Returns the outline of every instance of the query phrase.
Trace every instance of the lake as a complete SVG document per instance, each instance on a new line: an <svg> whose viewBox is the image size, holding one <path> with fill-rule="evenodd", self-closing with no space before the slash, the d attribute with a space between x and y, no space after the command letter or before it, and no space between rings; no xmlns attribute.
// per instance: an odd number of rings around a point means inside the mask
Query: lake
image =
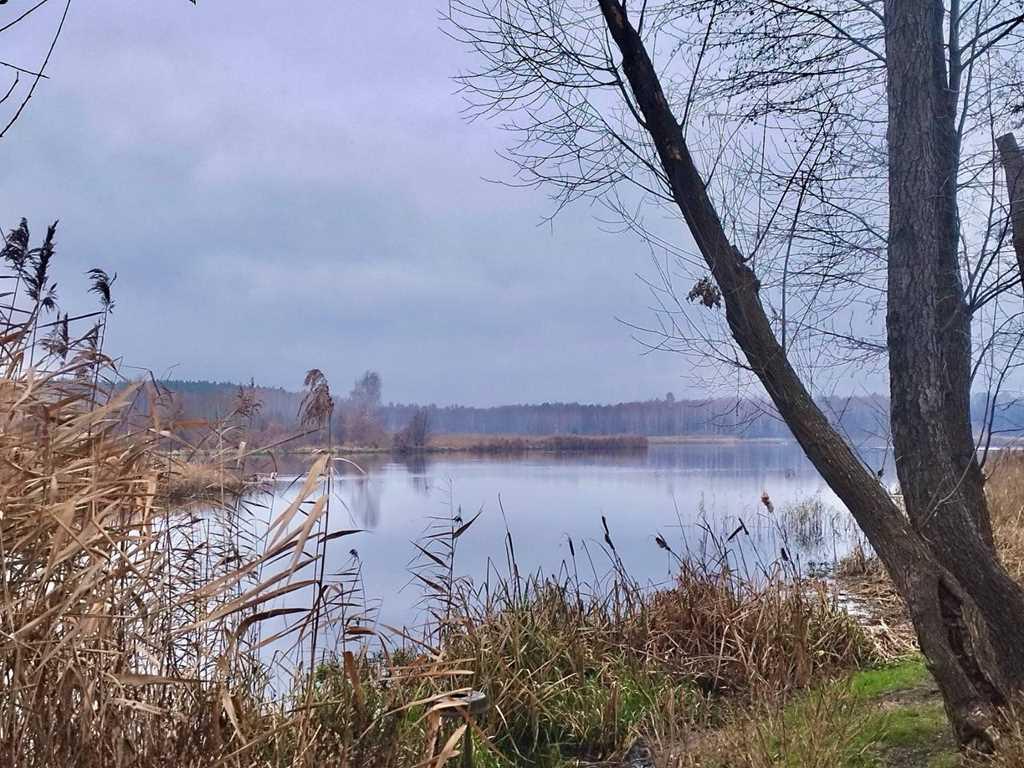
<svg viewBox="0 0 1024 768"><path fill-rule="evenodd" d="M794 443L741 442L654 444L645 452L618 454L527 455L513 458L456 454L430 454L404 461L382 456L353 457L359 469L341 462L332 489L331 528L357 528L363 531L328 543L328 573L340 573L361 566L361 584L382 625L413 626L422 621L422 590L410 574L418 556L414 545L438 519L479 517L458 540L454 572L480 582L508 570L505 546L507 525L520 571L554 573L571 566L591 582L607 577L616 554L632 576L644 584L667 583L676 568L673 555L656 545L659 534L675 552L702 559L718 558L724 546L730 565L753 574L777 564L784 555L803 571L834 560L848 550L855 534L847 513ZM294 497L295 485L278 479L274 492L261 499L277 513ZM791 524L795 509L815 509L821 527L802 530ZM616 553L606 545L603 516ZM767 493L773 512L762 502Z"/></svg>

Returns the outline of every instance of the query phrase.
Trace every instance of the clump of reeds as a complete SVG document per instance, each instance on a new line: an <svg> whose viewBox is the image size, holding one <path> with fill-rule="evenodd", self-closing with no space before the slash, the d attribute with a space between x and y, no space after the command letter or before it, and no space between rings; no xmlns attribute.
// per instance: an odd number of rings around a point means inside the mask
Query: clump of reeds
<svg viewBox="0 0 1024 768"><path fill-rule="evenodd" d="M482 586L441 582L440 573L432 583L444 592L450 616L440 650L473 674L467 681L487 694L493 707L479 725L514 765L530 760L545 765L570 757L600 759L620 751L636 731L673 738L682 730L704 727L718 716L720 700L750 701L795 690L876 658L873 644L847 614L824 583L789 579L781 570L746 580L726 569L681 561L676 585L668 589L646 589L629 578L617 555L606 527L605 548L611 559L610 577L595 585L581 582L574 567L566 567L560 576L520 575L510 535L507 540L507 569L504 576L493 572ZM439 556L434 566L443 570L448 566Z"/></svg>
<svg viewBox="0 0 1024 768"><path fill-rule="evenodd" d="M876 660L875 647L839 603L834 591L821 581L786 578L781 572L771 572L759 580L744 579L729 571L715 572L685 561L673 589L655 592L650 609L652 653L710 690L759 695L803 687L843 669Z"/></svg>
<svg viewBox="0 0 1024 768"><path fill-rule="evenodd" d="M172 456L165 471L165 477L160 485L161 499L165 505L177 507L198 503L219 503L242 494L247 486L246 481L237 467L233 463L218 462L213 460L197 461L183 461L176 457Z"/></svg>
<svg viewBox="0 0 1024 768"><path fill-rule="evenodd" d="M996 545L1005 566L1018 581L1024 581L1024 452L1016 450L1004 450L998 454L987 469L986 491Z"/></svg>
<svg viewBox="0 0 1024 768"><path fill-rule="evenodd" d="M826 539L826 523L834 523L835 514L821 498L816 495L791 504L786 505L781 509L782 524L787 534L792 535L797 543L802 547L810 547L820 544Z"/></svg>
<svg viewBox="0 0 1024 768"><path fill-rule="evenodd" d="M543 436L507 435L436 435L429 439L428 450L457 451L496 455L505 454L511 455L529 452L563 453L586 452L634 452L647 450L649 443L647 437L636 435L553 435Z"/></svg>

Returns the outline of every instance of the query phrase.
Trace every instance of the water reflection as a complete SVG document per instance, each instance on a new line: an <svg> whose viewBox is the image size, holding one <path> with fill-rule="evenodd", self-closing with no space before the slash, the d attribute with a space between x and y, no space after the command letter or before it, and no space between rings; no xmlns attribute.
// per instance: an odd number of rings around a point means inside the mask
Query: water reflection
<svg viewBox="0 0 1024 768"><path fill-rule="evenodd" d="M382 621L393 625L414 624L419 591L409 584L414 547L434 518L483 510L479 519L460 543L455 570L479 582L505 560L506 531L513 539L520 571L553 573L564 567L582 567L599 579L611 566L602 520L624 566L640 581L663 584L675 571L675 557L658 545L658 535L677 553L693 558L723 558L732 567L753 571L769 569L783 557L805 570L820 562L832 561L848 549L854 532L846 512L794 444L741 443L655 445L645 454L601 455L529 455L513 458L442 455L357 457L355 466L340 462L334 488L335 502L349 514L347 523L332 516L332 527L358 527L366 532L329 543L328 570L345 569L357 549L367 595L380 599ZM281 486L274 502L279 510L293 492ZM586 559L573 564L568 541L575 541L575 555Z"/></svg>
<svg viewBox="0 0 1024 768"><path fill-rule="evenodd" d="M384 489L384 477L377 473L366 473L347 477L341 487L342 492L338 494L349 511L352 523L357 527L371 530L377 528L381 523L381 500Z"/></svg>

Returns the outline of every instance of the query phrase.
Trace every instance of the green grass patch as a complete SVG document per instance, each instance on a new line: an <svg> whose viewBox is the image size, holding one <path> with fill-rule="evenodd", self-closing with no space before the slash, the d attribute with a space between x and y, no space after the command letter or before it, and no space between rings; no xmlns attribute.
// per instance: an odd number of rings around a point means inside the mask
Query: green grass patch
<svg viewBox="0 0 1024 768"><path fill-rule="evenodd" d="M922 686L928 683L931 678L922 658L916 657L905 661L857 672L851 677L851 690L857 698L870 699Z"/></svg>
<svg viewBox="0 0 1024 768"><path fill-rule="evenodd" d="M752 716L754 721L746 732L741 730L735 739L756 745L742 764L762 768L798 768L827 765L837 768L950 768L959 765L959 758L938 692L922 659L914 658L899 663L860 671L845 680L827 684L801 694L779 711L766 710Z"/></svg>
<svg viewBox="0 0 1024 768"><path fill-rule="evenodd" d="M850 765L858 768L926 766L934 767L957 764L958 755L941 702L899 705L869 714L855 744L859 759Z"/></svg>

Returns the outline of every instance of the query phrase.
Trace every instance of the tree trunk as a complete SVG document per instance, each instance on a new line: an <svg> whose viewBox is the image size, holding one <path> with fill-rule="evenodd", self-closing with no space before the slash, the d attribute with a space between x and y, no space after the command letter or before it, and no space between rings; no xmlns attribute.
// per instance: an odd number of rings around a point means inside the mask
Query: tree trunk
<svg viewBox="0 0 1024 768"><path fill-rule="evenodd" d="M1005 173L1009 199L1009 219L1013 244L1018 264L1021 281L1024 286L1024 153L1019 148L1014 134L1009 133L997 138L997 145Z"/></svg>
<svg viewBox="0 0 1024 768"><path fill-rule="evenodd" d="M887 312L891 421L897 471L908 515L914 527L971 598L981 618L983 633L993 655L986 669L996 687L1009 694L1024 687L1024 650L1017 634L1024 615L1024 590L1011 579L994 554L992 532L970 419L971 351L971 316L965 300L958 264L956 93L948 87L943 34L943 4L938 0L887 0L885 14L887 71L889 175L889 231Z"/></svg>
<svg viewBox="0 0 1024 768"><path fill-rule="evenodd" d="M1011 645L1010 627L1024 618L1024 596L996 561L969 421L969 322L954 261L951 270L942 249L956 230L945 218L952 198L952 185L917 188L917 197L930 200L936 211L924 216L931 236L917 244L918 229L904 229L899 245L897 277L902 280L914 258L929 261L927 283L903 286L907 302L925 302L919 311L929 332L921 337L916 305L896 303L888 319L894 326L899 358L914 365L927 361L927 377L915 382L898 370L900 480L908 494L909 520L815 404L778 342L762 304L757 278L727 237L641 39L620 0L599 0L605 23L622 56L622 68L669 181L675 202L723 295L729 331L809 459L854 516L907 603L921 647L940 686L949 715L960 742L984 746L992 744L991 709L1021 687L1024 651ZM994 651L984 664L968 630L976 607ZM934 164L949 170L940 147L931 146L933 129L918 135L926 153L942 155ZM896 179L903 195L918 181ZM910 444L915 439L926 440L924 448ZM928 189L947 194L940 200ZM921 115L917 130L930 118Z"/></svg>

